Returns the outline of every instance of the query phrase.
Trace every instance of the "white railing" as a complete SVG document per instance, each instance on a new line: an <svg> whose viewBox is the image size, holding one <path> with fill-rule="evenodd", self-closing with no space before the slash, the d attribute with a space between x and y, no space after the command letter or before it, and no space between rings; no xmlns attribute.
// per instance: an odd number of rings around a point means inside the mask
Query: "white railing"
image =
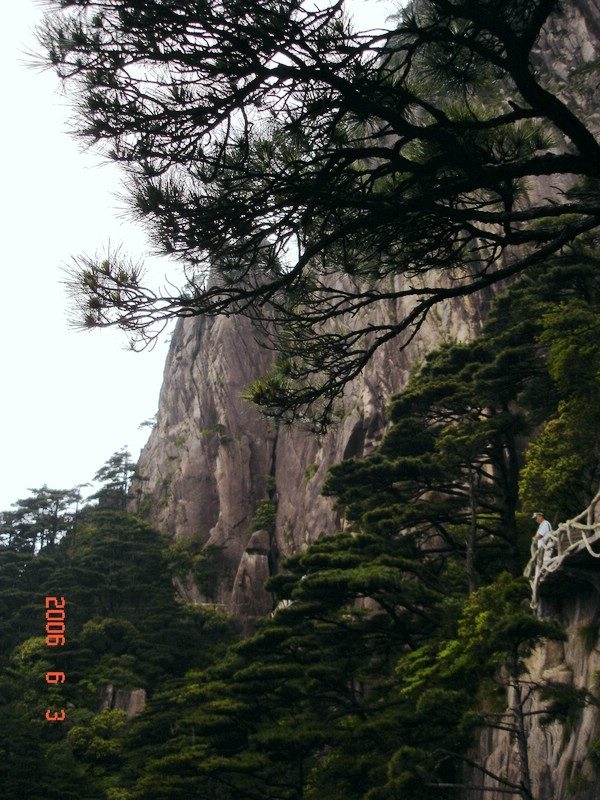
<svg viewBox="0 0 600 800"><path fill-rule="evenodd" d="M596 507L600 502L600 490L586 509L575 518L559 524L556 530L552 531L544 546L537 548L537 541L532 542L530 560L525 568L524 575L529 578L532 590L532 607L536 608L538 603L540 583L544 581L547 575L554 572L560 568L565 558L575 553L585 550L594 558L600 558L600 552L596 552L592 547L600 538L600 520L596 521Z"/></svg>

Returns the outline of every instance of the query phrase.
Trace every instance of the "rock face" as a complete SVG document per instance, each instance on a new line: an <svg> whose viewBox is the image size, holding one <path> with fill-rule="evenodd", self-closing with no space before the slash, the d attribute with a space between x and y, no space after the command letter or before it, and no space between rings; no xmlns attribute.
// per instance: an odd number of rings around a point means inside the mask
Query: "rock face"
<svg viewBox="0 0 600 800"><path fill-rule="evenodd" d="M244 620L250 621L254 618L268 614L272 609L272 602L270 593L264 588L266 581L270 574L270 559L271 545L270 536L267 530L260 530L253 533L242 556L234 581L232 595L232 605L238 615Z"/></svg>
<svg viewBox="0 0 600 800"><path fill-rule="evenodd" d="M481 295L437 308L404 351L394 341L379 350L360 376L348 387L340 407L340 423L320 438L299 427L276 428L240 397L245 387L270 367L274 353L263 345L261 333L244 317L182 319L176 327L165 369L157 423L140 458L137 505L157 526L174 538L193 537L204 546L219 548L223 563L215 595L203 598L193 582L178 585L187 600L217 602L238 611L247 608L251 583L260 595L265 564L249 550L253 517L259 501L269 497L277 503L276 525L264 555L270 570L276 569L284 557L340 526L341 521L330 501L319 494L329 465L346 458L367 453L378 443L385 428L386 406L390 396L403 388L411 371L422 361L424 355L445 338L467 340L479 331L490 297ZM590 127L600 130L596 72L591 68L600 54L600 0L570 0L562 13L552 17L541 35L538 55L540 73L549 87L577 109L585 109ZM376 309L362 324L384 322L404 313L400 303ZM556 193L558 181L551 179L528 186L532 199ZM232 590L244 558L244 592Z"/></svg>
<svg viewBox="0 0 600 800"><path fill-rule="evenodd" d="M390 396L403 388L411 371L422 361L424 355L444 338L466 340L478 332L490 298L481 295L436 309L406 350L393 341L379 350L360 376L348 388L341 403L339 424L320 438L297 426L278 429L241 398L244 388L271 366L273 355L249 320L242 317L182 319L176 327L166 365L157 422L139 462L140 481L135 488L144 511L159 528L174 537L195 537L202 544L219 548L224 559L216 595L207 599L238 610L239 591L232 595L233 585L251 536L252 518L259 501L269 497L277 501L277 520L266 556L270 569L276 569L281 559L341 524L329 500L319 495L328 466L345 458L368 453L380 439L385 427L385 409ZM542 34L538 54L540 71L550 90L559 92L567 103L586 110L589 126L600 130L596 73L589 69L600 54L600 0L571 0L562 14L552 16ZM384 322L404 313L400 303L376 309L363 324ZM557 192L554 179L528 187L533 199ZM191 600L203 600L193 582L179 588Z"/></svg>
<svg viewBox="0 0 600 800"><path fill-rule="evenodd" d="M299 427L278 427L241 398L244 388L270 366L274 353L263 346L251 322L243 317L186 319L177 323L167 360L156 425L139 460L138 505L159 528L173 537L196 537L203 545L222 548L223 568L215 596L205 598L192 583L179 589L189 601L215 601L245 616L250 610L253 591L263 613L267 602L261 595L267 566L273 571L285 557L325 534L339 528L341 521L330 501L319 494L329 466L345 458L369 452L379 441L385 427L385 409L389 397L403 388L411 370L422 361L424 355L444 338L467 340L478 331L487 305L480 299L449 305L430 317L413 343L403 351L393 342L380 349L362 375L349 386L340 406L340 422L321 437ZM270 496L277 502L275 533L261 535L259 550L251 532L253 516L260 501ZM400 308L386 308L381 314L401 313Z"/></svg>
<svg viewBox="0 0 600 800"><path fill-rule="evenodd" d="M156 425L140 458L138 470L142 478L133 489L143 494L142 509L159 528L174 537L195 537L203 544L222 548L223 558L222 580L216 597L204 598L229 605L233 580L250 535L250 523L257 503L266 496L268 478L273 474L277 435L276 428L241 399L241 394L250 381L268 368L273 354L257 342L257 333L247 319L240 317L181 320L175 328L165 369ZM197 588L190 584L187 599L202 600Z"/></svg>
<svg viewBox="0 0 600 800"><path fill-rule="evenodd" d="M568 637L564 643L549 642L537 649L527 663L528 680L537 685L551 683L587 690L597 697L600 681L600 560L590 559L586 568L567 570L547 587L541 614L559 620ZM540 724L545 706L538 693L534 693L529 708L527 740L533 797L539 800L597 800L600 796L600 759L590 756L590 746L597 740L596 751L600 757L600 712L592 703L577 713L574 709L564 723ZM539 60L540 72L547 76L546 87L557 93L572 107L585 110L586 121L591 130L600 131L600 106L598 99L597 63L600 56L600 0L572 0L565 4L563 13L550 19L540 39ZM507 732L483 731L473 754L473 760L483 765L490 773L504 776L517 784L519 774L516 747ZM476 770L465 775L465 785L479 788L464 792L464 800L517 800L521 795L503 791L498 782ZM546 179L531 188L534 196L549 195L557 182Z"/></svg>
<svg viewBox="0 0 600 800"><path fill-rule="evenodd" d="M587 690L597 696L600 665L600 563L589 558L589 566L574 573L567 571L550 587L544 599L545 612L564 626L568 639L564 642L549 642L536 650L528 660L524 679L536 685L550 684ZM600 718L598 706L590 704L580 710L571 709L563 723L557 721L542 725L545 704L535 692L528 706L528 734L527 738L533 797L539 800L595 800L599 797L600 761L590 756L590 747L594 741L600 742ZM515 744L506 732L486 730L481 734L474 758L493 775L500 775L518 785L519 779L518 757ZM465 800L516 800L521 796L502 791L499 782L477 770L465 775L465 784L482 788L466 792ZM598 743L595 749L600 754Z"/></svg>
<svg viewBox="0 0 600 800"><path fill-rule="evenodd" d="M143 712L146 702L146 691L143 689L121 689L115 688L111 683L100 687L100 694L99 711L105 711L115 709L124 711L129 720Z"/></svg>

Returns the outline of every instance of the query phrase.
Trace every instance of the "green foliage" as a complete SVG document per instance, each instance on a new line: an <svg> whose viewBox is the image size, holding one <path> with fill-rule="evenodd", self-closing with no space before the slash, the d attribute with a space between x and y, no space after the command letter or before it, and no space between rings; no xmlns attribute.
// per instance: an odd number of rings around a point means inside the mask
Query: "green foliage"
<svg viewBox="0 0 600 800"><path fill-rule="evenodd" d="M587 404L580 405L559 403L557 416L549 421L530 445L526 455L527 461L523 469L521 486L523 503L529 508L542 507L547 514L559 512L562 518L573 517L587 506L592 497L598 482L598 458L600 450L597 434L600 415L596 409Z"/></svg>
<svg viewBox="0 0 600 800"><path fill-rule="evenodd" d="M562 292L550 302L548 297L541 297L538 339L545 352L548 373L559 400L538 435L532 440L525 454L526 462L522 473L520 491L523 503L530 508L543 507L548 515L558 510L562 518L576 515L587 506L595 492L599 478L598 465L600 450L600 355L598 316L600 305L599 258L594 243L583 243L566 251L553 273L562 276Z"/></svg>
<svg viewBox="0 0 600 800"><path fill-rule="evenodd" d="M596 766L600 766L600 737L597 737L592 740L588 752L588 754Z"/></svg>
<svg viewBox="0 0 600 800"><path fill-rule="evenodd" d="M545 703L545 712L540 719L540 724L544 726L558 720L563 726L565 738L572 734L581 718L581 714L583 709L591 705L599 706L598 700L584 688L562 683L548 683L540 693L540 699Z"/></svg>
<svg viewBox="0 0 600 800"><path fill-rule="evenodd" d="M97 499L99 507L122 511L126 510L131 480L135 473L135 465L131 459L131 455L125 446L114 453L96 473L94 479L102 484L99 490L92 495L90 499Z"/></svg>
<svg viewBox="0 0 600 800"><path fill-rule="evenodd" d="M304 477L307 482L311 480L314 476L318 470L318 464L314 463L310 463L306 468L304 473Z"/></svg>
<svg viewBox="0 0 600 800"><path fill-rule="evenodd" d="M503 573L492 584L480 588L470 596L464 604L455 639L447 643L438 653L438 660L441 671L450 675L460 671L467 679L471 673L488 669L495 673L499 667L508 664L519 674L524 670L523 661L544 638L562 640L566 638L557 623L538 619L529 608L530 590L525 578L514 579Z"/></svg>
<svg viewBox="0 0 600 800"><path fill-rule="evenodd" d="M536 686L527 671L527 659L542 640L565 638L558 624L532 614L527 583L519 577L530 523L520 504L553 504L563 512L589 495L597 470L600 351L597 346L597 257L588 249L568 250L497 299L478 340L468 343L448 342L431 354L390 407L390 426L380 446L366 458L349 459L331 468L324 490L344 512L352 528L325 536L288 560L267 586L281 602L276 613L258 624L252 636L238 642L227 617L206 606L191 608L175 600L171 578L192 575L207 597L215 594L221 552L194 537L171 544L142 520L121 513L131 472L127 452L116 454L96 476L107 483L98 495L100 510L87 509L61 536L48 537L41 504L18 520L4 516L4 545L0 550L0 601L4 617L0 711L10 738L2 746L0 772L9 800L27 797L67 800L322 800L439 800L461 781L463 760L481 727L501 727L526 751L524 693L534 693L546 704L542 722L559 721L568 735L583 708L598 701L587 691L564 685ZM437 51L414 56L424 69L420 78L435 94L440 80L467 75L490 92L493 75L459 51L452 63ZM51 653L38 633L43 593L67 597L67 645ZM522 136L472 131L477 147L519 159L544 143L536 125L523 125ZM97 711L98 688L109 684L121 688L145 688L150 699L144 713L130 722L117 710ZM274 533L276 510L272 480L250 526ZM283 360L276 366L278 384L261 383L273 403L293 382L294 362ZM68 721L60 729L40 725L46 703L68 708ZM49 667L66 671L67 684L46 688L39 678ZM431 163L430 143L413 142L406 152L421 163ZM515 27L531 24L516 1L505 10ZM515 792L530 798L525 757ZM375 187L380 194L396 192L395 176L388 176ZM466 110L458 101L447 108L453 119L466 120ZM581 632L590 647L597 642L596 621ZM364 261L356 267L362 277L377 271L377 263ZM325 334L318 346L323 354L335 345ZM524 470L522 466L523 442L533 436ZM205 432L223 439L227 432L217 427ZM592 743L591 758L600 758L600 744Z"/></svg>
<svg viewBox="0 0 600 800"><path fill-rule="evenodd" d="M176 576L185 582L190 575L194 582L204 596L211 599L215 596L219 580L223 573L222 546L211 545L207 546L201 542L199 538L192 536L178 539L169 546L167 555L170 575Z"/></svg>
<svg viewBox="0 0 600 800"><path fill-rule="evenodd" d="M176 602L168 564L165 539L147 524L135 518L112 511L91 512L72 540L65 541L69 560L69 572L64 575L61 593L68 598L71 644L65 648L65 657L75 674L85 673L93 682L151 689L167 675L179 674L202 656L196 649L206 622L206 614L199 609L188 608ZM70 584L69 575L77 576Z"/></svg>
<svg viewBox="0 0 600 800"><path fill-rule="evenodd" d="M24 552L6 547L0 547L0 659L10 653L17 644L40 633L38 611L41 601L41 589L55 565L46 550L35 556L30 552Z"/></svg>
<svg viewBox="0 0 600 800"><path fill-rule="evenodd" d="M542 28L559 7L559 0L417 1L389 20L380 34L355 32L341 2L314 7L291 0L228 5L226 14L219 3L147 0L141 9L116 0L52 1L39 35L46 65L55 69L76 97L76 130L90 144L103 146L128 169L132 213L146 222L157 250L187 265L188 282L165 295L144 286L142 266L116 254L76 259L71 284L83 326L119 325L142 342L157 336L170 316L245 313L261 322L260 333L281 355L273 370L252 385L248 393L272 415L324 425L335 419L334 401L382 345L394 339L403 347L436 304L477 291L531 269L599 226L598 171L600 148L589 125L590 109L578 109L551 90L555 82L541 69L535 54ZM570 181L571 191L542 193L533 205L525 203L530 181L541 177L550 186ZM580 97L593 94L592 63L564 81L584 83ZM379 323L363 324L365 310ZM144 63L143 72L128 67Z"/></svg>
<svg viewBox="0 0 600 800"><path fill-rule="evenodd" d="M522 477L522 494L524 502L534 505L533 498L537 498L537 504L549 509L559 509L565 517L574 516L588 504L595 492L599 477L598 468L600 452L600 437L598 433L600 425L600 385L598 369L594 370L594 360L600 352L600 347L588 344L584 349L584 357L591 369L586 374L586 379L578 378L569 393L569 399L560 401L555 416L548 421L541 432L528 448L526 456L527 460ZM552 371L563 394L565 373L558 373L555 361ZM577 370L583 363L574 357L569 357L569 371ZM554 330L555 338L559 338L558 332ZM595 348L599 353L590 353Z"/></svg>
<svg viewBox="0 0 600 800"><path fill-rule="evenodd" d="M58 543L35 554L0 548L0 582L0 596L6 616L7 631L13 632L3 643L0 711L8 738L2 752L3 797L14 800L26 797L55 800L104 800L125 791L120 785L131 727L121 711L110 710L97 714L98 690L109 683L117 688L145 688L150 696L159 686L184 674L186 670L214 660L233 635L231 623L224 615L207 608L188 608L177 602L169 573L165 539L144 522L120 512L88 509ZM43 630L44 596L66 597L66 646L50 649L38 634ZM45 708L67 709L66 721L52 724L44 720ZM63 671L67 677L65 684L47 685L42 678L47 671Z"/></svg>
<svg viewBox="0 0 600 800"><path fill-rule="evenodd" d="M600 637L600 619L597 613L594 619L590 622L581 626L578 630L578 635L582 642L587 653L590 654L596 646Z"/></svg>
<svg viewBox="0 0 600 800"><path fill-rule="evenodd" d="M535 420L518 401L531 390L531 385L543 375L533 340L536 323L523 315L524 307L529 315L533 291L522 291L501 300L477 341L467 344L447 343L429 355L421 370L411 378L404 392L392 400L390 411L392 424L378 450L368 459L351 459L331 468L323 493L336 495L349 518L370 529L393 532L402 529L419 530L422 542L435 541L438 552L464 553L472 588L497 558L516 573L520 568L516 513L518 508L519 442Z"/></svg>
<svg viewBox="0 0 600 800"><path fill-rule="evenodd" d="M93 716L85 726L75 726L70 729L67 738L69 744L74 754L83 761L95 764L118 765L122 751L121 743L126 729L126 716L124 711L118 710L108 710Z"/></svg>
<svg viewBox="0 0 600 800"><path fill-rule="evenodd" d="M38 489L31 489L32 494L13 503L14 511L5 511L0 513L0 541L11 551L34 552L45 546L52 546L67 532L72 529L81 497L79 488L64 490L51 489L45 485Z"/></svg>
<svg viewBox="0 0 600 800"><path fill-rule="evenodd" d="M276 503L270 499L263 499L258 504L252 517L251 526L251 531L265 530L270 534L274 534L275 530L277 509Z"/></svg>

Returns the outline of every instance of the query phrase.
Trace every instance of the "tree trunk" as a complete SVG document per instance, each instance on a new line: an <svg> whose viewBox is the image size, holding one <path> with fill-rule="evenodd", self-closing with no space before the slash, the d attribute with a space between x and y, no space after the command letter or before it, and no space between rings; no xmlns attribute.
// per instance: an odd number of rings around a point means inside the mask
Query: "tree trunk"
<svg viewBox="0 0 600 800"><path fill-rule="evenodd" d="M522 686L519 680L519 653L515 650L512 657L510 668L511 701L510 705L514 720L520 775L520 783L521 787L520 794L523 800L533 800L528 755L527 738L525 726L525 718L523 707Z"/></svg>
<svg viewBox="0 0 600 800"><path fill-rule="evenodd" d="M472 594L476 588L476 582L474 560L475 562L475 547L477 528L477 514L475 484L475 476L471 470L469 480L470 525L466 546L466 568L469 594Z"/></svg>

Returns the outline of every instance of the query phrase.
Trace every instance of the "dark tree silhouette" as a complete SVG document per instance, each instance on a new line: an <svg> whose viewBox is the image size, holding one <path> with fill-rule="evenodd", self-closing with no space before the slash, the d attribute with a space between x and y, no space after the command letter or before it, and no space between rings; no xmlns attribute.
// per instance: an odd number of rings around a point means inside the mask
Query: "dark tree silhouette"
<svg viewBox="0 0 600 800"><path fill-rule="evenodd" d="M132 462L131 455L125 446L118 451L114 452L101 468L94 474L94 480L102 483L99 490L89 498L97 500L100 507L123 511L126 509L131 481L135 473L135 463Z"/></svg>
<svg viewBox="0 0 600 800"><path fill-rule="evenodd" d="M42 487L29 489L31 494L12 503L13 510L0 512L0 545L15 551L34 553L45 545L53 545L67 532L73 528L81 499L80 486L70 489L53 489L44 484Z"/></svg>
<svg viewBox="0 0 600 800"><path fill-rule="evenodd" d="M141 267L114 253L103 259L77 258L71 282L87 326L121 325L139 344L149 341L171 317L244 312L263 322L281 357L274 372L254 385L250 395L270 413L290 418L301 416L328 421L335 398L382 344L393 339L405 346L436 302L471 294L528 269L600 224L600 147L582 114L551 90L534 52L547 18L560 11L558 0L417 0L380 31L355 32L346 20L342 0L312 11L298 0L225 1L193 0L55 0L39 34L46 56L78 100L77 132L87 141L104 143L113 159L124 164L129 174L133 213L148 223L157 250L183 263L186 283L161 290L146 287ZM527 198L528 179L543 177L562 187L534 200ZM391 301L397 303L394 314L363 314Z"/></svg>

